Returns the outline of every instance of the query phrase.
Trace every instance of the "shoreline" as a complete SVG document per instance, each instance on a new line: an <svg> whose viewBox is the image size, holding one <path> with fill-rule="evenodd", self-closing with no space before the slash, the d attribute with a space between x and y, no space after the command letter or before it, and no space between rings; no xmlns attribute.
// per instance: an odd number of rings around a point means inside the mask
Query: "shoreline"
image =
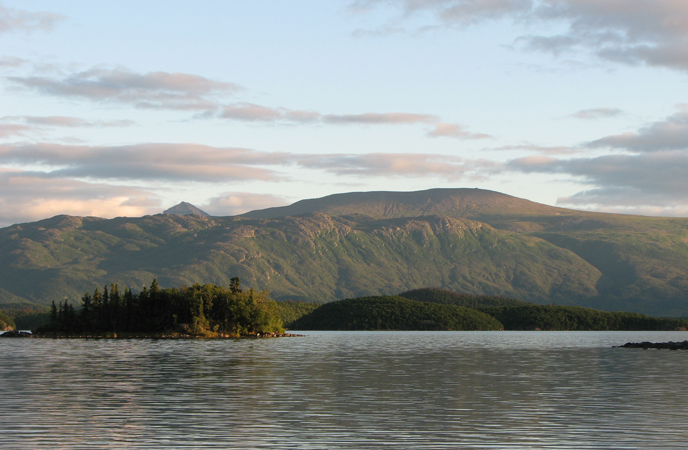
<svg viewBox="0 0 688 450"><path fill-rule="evenodd" d="M224 334L207 336L175 333L137 333L133 332L113 333L95 333L79 334L49 333L39 334L14 331L9 331L0 335L0 338L27 338L50 339L190 339L259 339L289 337L304 337L305 335L286 333L272 333L258 334L234 335Z"/></svg>

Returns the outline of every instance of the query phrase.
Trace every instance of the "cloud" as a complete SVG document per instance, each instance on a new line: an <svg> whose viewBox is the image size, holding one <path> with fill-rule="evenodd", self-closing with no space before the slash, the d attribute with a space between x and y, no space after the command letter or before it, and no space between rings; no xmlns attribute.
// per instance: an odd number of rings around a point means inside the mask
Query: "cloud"
<svg viewBox="0 0 688 450"><path fill-rule="evenodd" d="M247 102L221 104L218 98L244 90L241 86L233 83L219 82L195 75L179 73L155 72L140 74L121 68L94 67L88 70L63 76L32 75L28 76L8 76L4 78L14 84L14 88L32 90L41 94L69 98L80 98L98 102L116 102L130 105L137 108L187 110L197 111L194 117L200 119L219 118L228 120L269 124L308 124L313 123L337 125L363 125L436 124L435 130L427 134L432 137L444 136L467 139L484 138L488 135L467 132L459 125L442 123L439 117L429 114L402 112L343 114L324 114L320 112L279 107L275 108ZM72 118L33 118L29 116L21 116L26 122L43 120L42 125L61 126L129 126L124 122L87 122Z"/></svg>
<svg viewBox="0 0 688 450"><path fill-rule="evenodd" d="M95 216L109 218L120 216L138 216L159 212L159 201L155 195L141 188L122 186L115 186L102 183L88 183L80 181L53 178L40 173L0 169L0 190L3 194L0 198L0 226L6 226L16 223L38 220L60 214L66 214L80 216Z"/></svg>
<svg viewBox="0 0 688 450"><path fill-rule="evenodd" d="M220 114L221 118L233 120L253 122L282 122L303 123L317 121L321 119L322 115L318 112L293 110L285 108L272 108L250 103L239 103L230 105L223 107Z"/></svg>
<svg viewBox="0 0 688 450"><path fill-rule="evenodd" d="M293 110L286 108L272 108L250 103L238 103L223 107L219 117L225 119L249 122L296 124L319 123L333 125L399 125L422 124L435 124L435 129L426 134L430 137L449 137L463 139L476 139L491 138L486 134L468 132L462 125L443 123L436 115L400 112L384 113L340 114L324 114L314 111Z"/></svg>
<svg viewBox="0 0 688 450"><path fill-rule="evenodd" d="M594 119L616 117L621 115L624 113L620 109L614 108L596 108L590 109L581 110L571 115L570 117L580 119Z"/></svg>
<svg viewBox="0 0 688 450"><path fill-rule="evenodd" d="M64 77L40 76L9 76L5 78L19 87L35 91L41 94L69 98L79 98L95 101L104 101L124 103L139 108L185 110L214 110L217 106L215 96L232 94L242 89L239 85L233 83L214 81L201 76L183 73L155 72L140 74L121 68L94 67L88 70L71 74Z"/></svg>
<svg viewBox="0 0 688 450"><path fill-rule="evenodd" d="M61 15L47 12L32 12L5 7L0 5L0 34L16 31L26 31L28 32L36 30L49 31L59 22L65 20L65 17Z"/></svg>
<svg viewBox="0 0 688 450"><path fill-rule="evenodd" d="M544 146L532 144L524 144L520 145L503 146L496 148L489 148L484 150L499 151L530 151L543 154L567 154L578 153L582 150L569 146Z"/></svg>
<svg viewBox="0 0 688 450"><path fill-rule="evenodd" d="M118 146L65 145L44 143L25 144L0 144L0 164L30 165L36 167L45 167L47 176L58 178L108 179L112 180L225 182L254 180L265 181L276 181L285 180L285 176L274 168L293 166L324 171L341 175L372 176L436 176L453 180L466 176L477 176L481 172L494 170L499 164L483 160L467 160L452 156L433 154L372 153L368 154L309 154L265 152L241 148L223 148L194 144L141 144Z"/></svg>
<svg viewBox="0 0 688 450"><path fill-rule="evenodd" d="M435 23L445 27L463 27L500 19L511 19L513 23L536 25L544 24L564 28L563 32L546 35L523 35L516 41L529 49L557 54L572 51L586 51L604 60L631 65L644 65L664 67L681 70L688 70L688 3L681 0L494 0L487 1L467 0L361 0L351 3L350 8L360 13L371 9L377 5L392 5L402 11L402 20L413 16L432 15ZM396 24L395 30L401 28ZM383 28L392 26L387 24Z"/></svg>
<svg viewBox="0 0 688 450"><path fill-rule="evenodd" d="M652 123L636 131L608 136L583 145L589 148L606 147L627 152L593 157L582 157L565 159L546 155L535 155L508 161L506 169L524 173L536 173L560 175L564 178L573 180L590 188L570 196L560 198L557 203L563 206L582 207L614 212L661 215L688 215L688 111L680 111L663 120Z"/></svg>
<svg viewBox="0 0 688 450"><path fill-rule="evenodd" d="M607 147L624 149L634 152L651 152L671 150L688 150L688 111L682 111L673 115L662 121L655 122L640 129L636 132L627 132L598 139L587 144L589 148Z"/></svg>
<svg viewBox="0 0 688 450"><path fill-rule="evenodd" d="M614 206L625 210L629 208L639 208L645 211L654 208L674 210L677 204L688 204L688 151L659 151L634 155L621 154L586 158L560 159L542 156L521 158L510 161L507 165L509 169L526 173L540 173L573 176L582 184L587 184L593 187L566 198L560 199L560 203L566 205L596 205L607 208Z"/></svg>
<svg viewBox="0 0 688 450"><path fill-rule="evenodd" d="M126 127L135 125L136 122L129 120L117 120L105 121L101 120L95 121L88 121L80 118L61 116L5 116L0 118L1 122L16 121L20 121L27 124L40 126L55 127Z"/></svg>
<svg viewBox="0 0 688 450"><path fill-rule="evenodd" d="M230 216L237 215L254 210L286 205L288 203L282 198L268 194L260 194L241 192L232 192L230 193L224 193L216 197L211 198L206 206L205 204L201 209L214 216Z"/></svg>
<svg viewBox="0 0 688 450"><path fill-rule="evenodd" d="M431 137L448 137L462 139L480 139L491 138L490 135L479 133L470 133L463 127L457 124L441 123L442 122L436 124L435 130L429 132L427 135Z"/></svg>
<svg viewBox="0 0 688 450"><path fill-rule="evenodd" d="M396 113L370 113L358 114L340 115L330 114L323 116L324 122L334 124L403 124L426 123L433 123L439 120L436 116L424 114L419 114L398 112Z"/></svg>
<svg viewBox="0 0 688 450"><path fill-rule="evenodd" d="M399 112L393 113L334 114L324 114L314 111L295 110L286 108L272 108L250 103L238 103L223 107L219 117L226 119L253 122L264 122L307 123L318 122L343 125L350 124L399 124L432 123L439 121L438 117L431 115Z"/></svg>
<svg viewBox="0 0 688 450"><path fill-rule="evenodd" d="M220 148L194 144L142 144L119 146L64 145L43 143L28 144L0 145L0 164L41 165L48 167L50 176L62 178L92 178L125 180L210 181L228 181L251 180L275 181L284 178L275 171L256 166L263 165L285 164L291 162L288 154L262 152L239 148Z"/></svg>
<svg viewBox="0 0 688 450"><path fill-rule="evenodd" d="M448 180L455 180L467 177L474 178L498 169L499 163L483 160L467 160L452 156L432 154L404 154L382 153L364 154L303 155L299 160L298 164L303 167L313 169L319 169L339 175L373 176L438 177Z"/></svg>
<svg viewBox="0 0 688 450"><path fill-rule="evenodd" d="M21 58L8 56L0 57L0 68L13 67L19 67L24 65L28 63L29 61Z"/></svg>
<svg viewBox="0 0 688 450"><path fill-rule="evenodd" d="M539 37L539 49L545 49L549 46L554 52L563 49L581 48L592 52L603 59L634 65L639 64L668 67L683 70L688 69L688 52L685 47L688 42L688 4L675 0L601 0L597 1L583 0L546 0L534 9L533 17L545 21L562 21L568 24L568 30L564 34L543 37Z"/></svg>
<svg viewBox="0 0 688 450"><path fill-rule="evenodd" d="M0 124L0 138L6 138L14 136L21 136L25 135L32 130L32 127L24 125L18 124Z"/></svg>
<svg viewBox="0 0 688 450"><path fill-rule="evenodd" d="M222 148L193 144L142 144L119 146L98 146L37 143L0 145L0 165L32 166L32 173L0 167L0 225L44 218L55 214L94 215L108 217L127 215L134 216L158 212L159 199L145 188L128 187L134 181L150 186L162 180L181 185L185 183L204 182L278 181L287 179L278 168L291 166L338 175L358 177L430 177L453 181L461 179L480 179L504 169L501 164L485 160L469 160L453 156L433 154L374 153L368 154L307 154L264 152L239 148ZM210 199L202 208L214 215L233 215L256 209L284 205L284 199L274 195L229 192ZM123 186L113 185L104 180L127 184Z"/></svg>
<svg viewBox="0 0 688 450"><path fill-rule="evenodd" d="M406 16L429 11L442 23L446 25L460 25L465 26L489 20L499 19L505 16L513 16L529 12L533 6L531 0L493 0L485 1L463 0L359 0L350 4L350 9L359 12L364 12L380 4L392 4L401 9Z"/></svg>

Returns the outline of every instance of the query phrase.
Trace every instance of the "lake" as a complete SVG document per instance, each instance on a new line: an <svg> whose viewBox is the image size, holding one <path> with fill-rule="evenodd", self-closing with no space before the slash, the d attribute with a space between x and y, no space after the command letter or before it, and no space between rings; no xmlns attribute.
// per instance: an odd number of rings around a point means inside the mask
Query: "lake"
<svg viewBox="0 0 688 450"><path fill-rule="evenodd" d="M688 352L611 348L629 342L687 340L688 332L303 332L308 337L234 340L167 340L5 339L0 341L0 442L4 449L87 449L102 448L165 449L502 449L613 449L688 448Z"/></svg>

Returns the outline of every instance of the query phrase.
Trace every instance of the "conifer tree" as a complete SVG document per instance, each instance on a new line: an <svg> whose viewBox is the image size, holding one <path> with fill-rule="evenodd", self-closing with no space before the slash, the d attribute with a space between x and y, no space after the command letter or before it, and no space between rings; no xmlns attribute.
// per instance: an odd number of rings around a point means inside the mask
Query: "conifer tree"
<svg viewBox="0 0 688 450"><path fill-rule="evenodd" d="M230 279L230 291L233 293L241 293L242 291L240 288L240 278L238 277L234 277Z"/></svg>
<svg viewBox="0 0 688 450"><path fill-rule="evenodd" d="M56 324L57 324L58 316L57 307L54 301L55 300L52 300L51 305L51 309L50 313L51 323Z"/></svg>

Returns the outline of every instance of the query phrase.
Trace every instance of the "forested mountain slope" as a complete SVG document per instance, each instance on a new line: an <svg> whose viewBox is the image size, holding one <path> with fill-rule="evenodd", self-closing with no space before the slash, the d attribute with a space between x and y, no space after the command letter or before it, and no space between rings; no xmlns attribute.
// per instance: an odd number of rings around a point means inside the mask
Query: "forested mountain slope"
<svg viewBox="0 0 688 450"><path fill-rule="evenodd" d="M0 306L27 303L49 304L52 300L75 299L98 286L113 283L138 289L157 278L162 287L208 283L227 285L231 277L239 276L246 286L270 290L273 298L324 301L350 297L391 294L424 287L437 287L475 294L498 295L545 304L579 305L612 310L627 310L659 315L688 315L688 220L629 216L582 212L546 206L498 193L472 189L441 189L410 193L355 193L299 202L289 207L252 212L241 217L214 217L163 215L130 218L103 219L62 216L0 229Z"/></svg>

